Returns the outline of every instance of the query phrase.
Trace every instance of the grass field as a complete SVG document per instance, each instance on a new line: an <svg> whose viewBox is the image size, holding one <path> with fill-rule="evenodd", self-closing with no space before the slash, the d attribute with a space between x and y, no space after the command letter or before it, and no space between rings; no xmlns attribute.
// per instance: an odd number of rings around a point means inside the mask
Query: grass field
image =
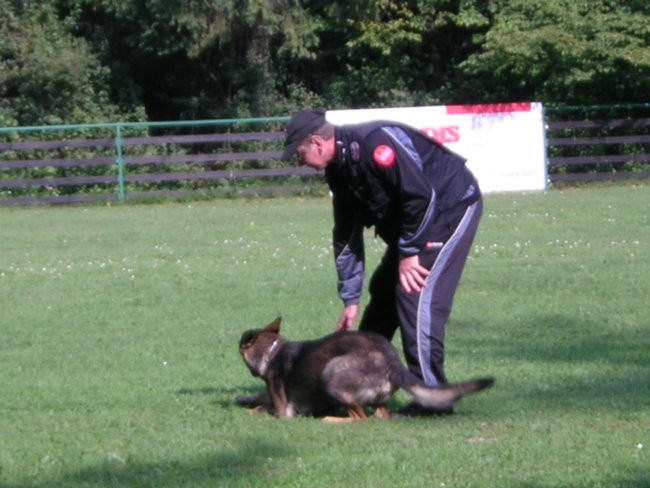
<svg viewBox="0 0 650 488"><path fill-rule="evenodd" d="M262 384L243 366L236 347L242 330L263 325L281 313L287 338L310 339L331 332L340 312L330 247L331 211L327 198L216 201L133 206L0 209L0 488L98 487L518 487L524 488L650 487L650 187L644 184L553 190L545 194L487 195L485 215L458 293L448 332L447 369L452 381L479 375L496 375L498 384L489 392L465 399L452 417L371 421L352 425L328 425L314 419L281 420L265 415L254 415L232 404L237 395L259 391ZM368 233L368 268L375 266L384 247ZM409 400L400 392L390 406L399 408Z"/></svg>

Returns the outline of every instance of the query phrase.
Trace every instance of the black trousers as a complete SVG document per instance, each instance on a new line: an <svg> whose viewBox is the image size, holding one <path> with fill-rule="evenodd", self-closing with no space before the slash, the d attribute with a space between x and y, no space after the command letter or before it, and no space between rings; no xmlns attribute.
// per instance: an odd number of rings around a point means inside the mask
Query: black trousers
<svg viewBox="0 0 650 488"><path fill-rule="evenodd" d="M433 232L434 239L419 256L421 264L431 271L421 292L406 293L399 281L399 256L397 247L389 245L369 284L370 299L361 319L359 329L376 332L391 340L399 326L408 369L430 386L436 386L448 382L444 371L444 346L445 330L451 311L455 294L478 227L483 208L482 199L469 206L460 206L439 215L435 220Z"/></svg>

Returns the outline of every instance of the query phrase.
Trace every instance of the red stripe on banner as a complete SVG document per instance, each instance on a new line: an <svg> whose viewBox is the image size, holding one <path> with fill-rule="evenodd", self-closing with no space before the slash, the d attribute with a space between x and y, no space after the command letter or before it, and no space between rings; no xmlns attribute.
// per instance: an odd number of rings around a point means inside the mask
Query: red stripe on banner
<svg viewBox="0 0 650 488"><path fill-rule="evenodd" d="M471 114L488 114L497 113L520 112L527 112L531 110L531 103L527 102L522 103L487 104L483 105L450 105L446 106L447 113L448 115Z"/></svg>

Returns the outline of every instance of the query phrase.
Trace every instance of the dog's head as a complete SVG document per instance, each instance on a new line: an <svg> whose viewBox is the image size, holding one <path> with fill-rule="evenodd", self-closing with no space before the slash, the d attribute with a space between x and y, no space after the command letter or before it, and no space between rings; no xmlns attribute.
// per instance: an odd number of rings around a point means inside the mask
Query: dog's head
<svg viewBox="0 0 650 488"><path fill-rule="evenodd" d="M278 352L283 341L279 334L280 329L281 317L279 317L262 329L256 329L248 330L242 334L239 344L239 349L244 361L253 375L265 378L269 368L269 364Z"/></svg>

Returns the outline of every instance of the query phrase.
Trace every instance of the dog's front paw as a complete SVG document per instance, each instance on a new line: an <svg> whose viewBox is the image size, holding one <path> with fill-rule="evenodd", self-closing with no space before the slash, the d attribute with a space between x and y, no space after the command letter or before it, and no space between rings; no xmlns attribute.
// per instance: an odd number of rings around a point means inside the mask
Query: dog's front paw
<svg viewBox="0 0 650 488"><path fill-rule="evenodd" d="M259 407L267 409L272 407L271 402L268 392L263 392L258 394L250 395L246 395L240 396L235 399L235 403L240 406L245 407Z"/></svg>
<svg viewBox="0 0 650 488"><path fill-rule="evenodd" d="M259 414L268 413L268 410L262 406L257 406L249 409L249 413L254 414Z"/></svg>

